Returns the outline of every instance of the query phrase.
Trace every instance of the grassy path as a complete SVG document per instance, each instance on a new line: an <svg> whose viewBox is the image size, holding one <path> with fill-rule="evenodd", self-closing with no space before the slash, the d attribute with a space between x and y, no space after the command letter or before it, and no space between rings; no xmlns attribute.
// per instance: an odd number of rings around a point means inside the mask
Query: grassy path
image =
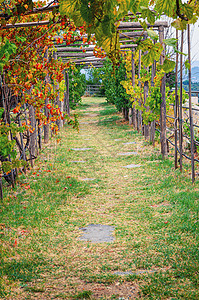
<svg viewBox="0 0 199 300"><path fill-rule="evenodd" d="M54 140L51 144L41 155L34 169L30 171L27 177L21 175L17 188L2 202L0 219L1 263L0 284L2 288L0 299L142 299L199 299L198 285L198 238L197 240L199 185L197 181L193 187L189 176L181 176L179 171L174 171L172 161L162 161L158 155L159 149L154 149L140 136L121 120L121 116L116 113L114 107L106 104L103 98L86 98L78 109L80 117L80 133L75 132L72 128L66 127L61 134L62 138L61 142ZM111 243L93 243L77 240L82 233L80 228L90 224L98 224L111 225L115 227L114 233L115 241ZM132 156L118 155L123 152L138 152ZM140 167L129 169L123 167L132 164L140 165ZM75 151L71 148L92 148L87 151ZM119 275L115 272L127 272L126 275ZM123 144L128 142L136 142L136 144Z"/></svg>

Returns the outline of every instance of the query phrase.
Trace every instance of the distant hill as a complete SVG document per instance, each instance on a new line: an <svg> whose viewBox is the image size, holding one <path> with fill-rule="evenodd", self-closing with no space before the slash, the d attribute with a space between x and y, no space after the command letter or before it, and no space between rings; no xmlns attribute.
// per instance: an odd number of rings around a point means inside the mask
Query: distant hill
<svg viewBox="0 0 199 300"><path fill-rule="evenodd" d="M196 61L192 62L191 68L192 74L192 82L195 83L199 83L199 61ZM188 72L187 70L183 72L183 80L188 80Z"/></svg>
<svg viewBox="0 0 199 300"><path fill-rule="evenodd" d="M191 72L192 70L192 82L199 82L199 67L195 66L197 67L192 67Z"/></svg>

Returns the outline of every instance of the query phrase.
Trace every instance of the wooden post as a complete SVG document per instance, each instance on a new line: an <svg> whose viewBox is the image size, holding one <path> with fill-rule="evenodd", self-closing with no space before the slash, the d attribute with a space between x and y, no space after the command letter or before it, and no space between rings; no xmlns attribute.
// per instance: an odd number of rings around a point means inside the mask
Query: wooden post
<svg viewBox="0 0 199 300"><path fill-rule="evenodd" d="M133 119L132 121L133 117L133 109L131 106L129 109L129 125L132 125L133 123ZM131 102L130 105L132 105Z"/></svg>
<svg viewBox="0 0 199 300"><path fill-rule="evenodd" d="M148 82L147 80L145 83L144 81L144 101L145 103L148 96L148 91L149 87ZM146 140L149 140L149 125L144 124L144 135Z"/></svg>
<svg viewBox="0 0 199 300"><path fill-rule="evenodd" d="M132 125L132 123L134 127L134 119L133 121L134 114L134 106L132 102L130 102L129 113L129 125ZM132 62L132 67L131 71L132 75L132 86L134 86L135 78L135 73L134 58L134 52L132 48L132 60L131 58Z"/></svg>
<svg viewBox="0 0 199 300"><path fill-rule="evenodd" d="M36 127L35 112L34 108L31 104L29 107L29 116L30 120L31 128L33 131L34 132L30 133L30 157L31 165L33 168L33 161L35 156L36 146Z"/></svg>
<svg viewBox="0 0 199 300"><path fill-rule="evenodd" d="M133 47L132 50L132 85L134 88L135 84L135 66L134 57L134 53L135 51ZM136 113L135 105L133 105L132 108L132 123L134 128L136 129L137 126Z"/></svg>
<svg viewBox="0 0 199 300"><path fill-rule="evenodd" d="M178 167L178 148L177 150L178 144L178 108L179 104L178 97L178 53L176 53L176 60L175 77L175 98L174 115L175 119L174 122L174 126L175 144L175 169L179 168ZM176 47L178 51L178 30L176 30Z"/></svg>
<svg viewBox="0 0 199 300"><path fill-rule="evenodd" d="M41 129L39 125L40 121L38 119L38 144L40 151L42 148L42 140Z"/></svg>
<svg viewBox="0 0 199 300"><path fill-rule="evenodd" d="M49 119L49 108L48 110L47 105L49 104L49 100L47 97L45 100L45 104L44 113L46 117L47 121L46 125L44 125L44 142L45 144L49 142L49 131L50 129L48 121ZM45 84L46 86L48 82L49 83L50 80L49 75L50 74L47 74L45 80ZM48 57L48 51L46 51L44 56L47 60L47 62L49 58Z"/></svg>
<svg viewBox="0 0 199 300"><path fill-rule="evenodd" d="M0 199L3 199L3 188L2 181L2 177L0 177Z"/></svg>
<svg viewBox="0 0 199 300"><path fill-rule="evenodd" d="M65 73L65 80L66 90L65 97L66 111L68 116L70 117L70 112L69 97L69 75L68 71L66 72Z"/></svg>
<svg viewBox="0 0 199 300"><path fill-rule="evenodd" d="M151 122L150 127L150 141L153 145L154 147L155 143L155 120ZM154 87L154 79L156 72L156 61L154 61L153 65L152 63L151 78L151 86Z"/></svg>
<svg viewBox="0 0 199 300"><path fill-rule="evenodd" d="M161 85L161 89L162 99L160 110L160 128L161 132L160 134L161 148L161 152L163 159L167 158L167 152L166 133L166 103L165 94L166 80L166 76L164 75L162 79ZM164 62L165 48L165 47L163 43L164 35L164 28L165 27L161 26L159 28L159 40L161 44L162 44L164 49L160 58L160 63L162 66Z"/></svg>
<svg viewBox="0 0 199 300"><path fill-rule="evenodd" d="M145 81L144 84L144 103L146 103L146 100L148 96L149 85L148 81ZM149 140L149 125L144 124L144 136L146 140ZM149 71L149 67L144 67L147 71L147 72ZM147 107L147 111L149 111L149 107Z"/></svg>
<svg viewBox="0 0 199 300"><path fill-rule="evenodd" d="M129 109L126 107L124 107L123 110L123 114L126 121L130 120L129 119Z"/></svg>
<svg viewBox="0 0 199 300"><path fill-rule="evenodd" d="M12 168L11 173L11 183L13 188L15 188L15 182L14 171Z"/></svg>
<svg viewBox="0 0 199 300"><path fill-rule="evenodd" d="M188 50L188 59L190 67L189 70L189 110L190 126L191 144L191 157L192 175L192 184L195 180L195 174L194 157L194 132L193 123L192 110L191 93L191 50L190 33L190 24L187 24L187 32Z"/></svg>
<svg viewBox="0 0 199 300"><path fill-rule="evenodd" d="M138 110L138 116L137 129L139 133L141 129L142 131L142 115L141 110ZM141 50L139 50L139 55L138 70L138 79L140 79L141 63ZM141 82L139 80L138 84L140 88L141 86ZM139 104L141 103L141 99L139 99Z"/></svg>
<svg viewBox="0 0 199 300"><path fill-rule="evenodd" d="M21 147L22 151L22 157L25 162L26 160L26 156L24 147L23 136L23 135L20 131L19 135L20 134ZM19 115L18 120L20 128L21 126L21 120ZM26 169L24 166L23 169L24 173L26 173Z"/></svg>
<svg viewBox="0 0 199 300"><path fill-rule="evenodd" d="M182 121L182 113L183 95L183 56L182 52L183 53L184 35L184 31L181 31L181 46L180 63L180 101L179 118L179 140L180 158L180 170L182 173L182 160L183 148L182 146L183 142L183 138Z"/></svg>
<svg viewBox="0 0 199 300"><path fill-rule="evenodd" d="M61 109L61 103L59 95L59 84L57 81L55 85L55 89L57 92L57 96L55 102L59 109ZM62 120L58 119L57 119L56 123L60 131L61 126L61 122L60 121ZM57 52L52 53L54 54L54 57L57 61Z"/></svg>

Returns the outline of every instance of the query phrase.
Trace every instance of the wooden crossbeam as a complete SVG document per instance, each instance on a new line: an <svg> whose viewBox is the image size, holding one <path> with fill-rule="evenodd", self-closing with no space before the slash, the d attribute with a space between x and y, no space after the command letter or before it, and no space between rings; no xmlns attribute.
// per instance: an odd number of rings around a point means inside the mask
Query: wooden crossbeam
<svg viewBox="0 0 199 300"><path fill-rule="evenodd" d="M118 27L119 30L130 30L128 29L134 30L139 29L143 29L143 28L139 22L120 22L120 25ZM167 27L168 27L168 22L164 21L156 21L152 26L150 23L146 23L148 28L150 27L157 28L162 27L160 26Z"/></svg>
<svg viewBox="0 0 199 300"><path fill-rule="evenodd" d="M93 58L78 59L75 60L63 59L63 61L67 62L71 61L75 63L84 63L85 61L85 63L89 62L87 63L94 62L103 62L101 61L105 60L105 58L101 58L91 57Z"/></svg>
<svg viewBox="0 0 199 300"><path fill-rule="evenodd" d="M147 32L143 32L142 30L142 34L141 34L137 36L134 35L134 32L130 31L122 33L120 31L119 36L119 40L122 41L122 39L131 38L135 38L139 36L144 36L142 37L147 36Z"/></svg>
<svg viewBox="0 0 199 300"><path fill-rule="evenodd" d="M93 67L98 68L102 68L104 66L102 65L95 65L91 66L87 65L89 66L83 66L83 69L88 69Z"/></svg>
<svg viewBox="0 0 199 300"><path fill-rule="evenodd" d="M93 51L95 47L96 46L87 47L79 49L81 48L70 47L70 46L68 47L62 47L56 48L56 52L83 52L83 50L86 50L86 52Z"/></svg>
<svg viewBox="0 0 199 300"><path fill-rule="evenodd" d="M132 43L132 40L124 40L120 39L119 42L121 44Z"/></svg>
<svg viewBox="0 0 199 300"><path fill-rule="evenodd" d="M69 57L73 57L73 55L72 53L76 53L77 55L78 56L79 56L78 53L84 53L83 50L85 51L86 50L85 54L86 53L91 53L91 52L93 53L94 48L95 50L95 46L88 47L84 48L75 48L68 46L70 47L62 47L56 48L56 52L64 53ZM126 48L134 48L138 45L136 44L130 44L126 45L121 45L120 47L121 49ZM70 55L71 53L72 55Z"/></svg>
<svg viewBox="0 0 199 300"><path fill-rule="evenodd" d="M80 57L81 58L86 57L84 58L89 57L95 57L93 53L94 52L86 53L74 53L66 52L62 52L57 54L59 55L57 56L61 57L65 57L72 58L70 57L76 58Z"/></svg>
<svg viewBox="0 0 199 300"><path fill-rule="evenodd" d="M37 8L33 8L33 10L31 11L27 11L24 13L22 14L25 15L30 15L39 13L48 12L52 11L56 9L59 9L59 4L53 5L49 5L49 4L43 7ZM6 13L0 13L0 18L9 18L9 15Z"/></svg>
<svg viewBox="0 0 199 300"><path fill-rule="evenodd" d="M121 45L120 47L121 49L130 48L136 48L137 46L137 44L129 44L125 45Z"/></svg>
<svg viewBox="0 0 199 300"><path fill-rule="evenodd" d="M40 26L49 25L50 23L50 21L47 20L47 21L30 22L24 23L7 24L5 26L1 26L0 28L3 29L17 28L28 27Z"/></svg>

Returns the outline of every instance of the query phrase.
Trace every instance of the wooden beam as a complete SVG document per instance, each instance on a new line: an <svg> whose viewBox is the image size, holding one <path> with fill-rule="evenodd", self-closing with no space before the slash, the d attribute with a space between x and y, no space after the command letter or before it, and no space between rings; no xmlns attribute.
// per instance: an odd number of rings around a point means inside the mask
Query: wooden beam
<svg viewBox="0 0 199 300"><path fill-rule="evenodd" d="M83 50L86 50L87 52L89 51L93 51L95 47L96 46L87 47L79 49L81 48L70 47L70 46L68 47L62 47L56 48L56 52L83 52L84 54Z"/></svg>
<svg viewBox="0 0 199 300"><path fill-rule="evenodd" d="M72 62L77 63L82 63L86 62L84 63L100 62L105 60L105 58L98 58L94 57L96 58L92 57L94 58L81 59L77 59L72 61ZM68 62L71 60L63 59L64 62Z"/></svg>
<svg viewBox="0 0 199 300"><path fill-rule="evenodd" d="M119 41L120 45L122 43L123 44L127 43L131 43L134 42L130 39L128 40L124 40L120 39Z"/></svg>
<svg viewBox="0 0 199 300"><path fill-rule="evenodd" d="M129 44L125 45L121 45L120 47L121 49L130 48L136 48L137 46L137 44Z"/></svg>
<svg viewBox="0 0 199 300"><path fill-rule="evenodd" d="M32 11L28 11L22 14L25 15L30 15L39 13L48 12L52 11L56 9L58 10L59 8L59 4L53 5L51 5L52 3L49 5L49 4L43 7L37 8L33 8L33 10ZM5 13L1 13L0 16L0 18L4 18L8 19L10 18L9 14ZM13 10L13 9L14 8L10 9Z"/></svg>
<svg viewBox="0 0 199 300"><path fill-rule="evenodd" d="M5 26L1 26L0 28L3 29L19 28L30 27L38 26L42 26L49 25L50 23L50 21L48 20L44 21L32 22L23 23L7 24ZM61 22L56 22L58 23L62 22L60 21Z"/></svg>
<svg viewBox="0 0 199 300"><path fill-rule="evenodd" d="M136 34L135 36L134 32L130 31L122 33L120 31L119 36L119 40L122 41L122 39L131 38L135 38L139 36L143 36L143 37L147 36L147 32L141 31L141 34L139 35Z"/></svg>
<svg viewBox="0 0 199 300"><path fill-rule="evenodd" d="M103 64L101 63L95 64L97 63L93 64L89 63L91 64L78 64L80 66L81 65L82 67L86 67L93 66L94 67L99 66L103 67Z"/></svg>
<svg viewBox="0 0 199 300"><path fill-rule="evenodd" d="M139 22L120 22L120 25L118 27L119 30L126 30L133 29L131 30L143 29L143 28ZM168 22L164 21L157 21L152 25L149 23L147 23L147 27L149 28L151 27L155 28L164 27L168 27Z"/></svg>
<svg viewBox="0 0 199 300"><path fill-rule="evenodd" d="M95 57L93 53L94 52L86 53L76 53L64 52L66 53L62 52L58 54L59 57L72 58L72 57L74 58L78 58L78 57L82 58L91 57Z"/></svg>
<svg viewBox="0 0 199 300"><path fill-rule="evenodd" d="M96 68L102 68L104 66L102 65L95 65L91 66L87 65L89 66L84 66L83 69L88 69L93 67Z"/></svg>
<svg viewBox="0 0 199 300"><path fill-rule="evenodd" d="M84 48L75 48L68 46L70 47L62 47L56 48L56 52L61 52L66 53L66 56L68 56L68 53L73 52L70 54L75 53L77 53L78 54L82 52L83 53L88 53L92 51L92 53L95 48L95 46L88 47ZM137 46L137 44L130 44L126 45L121 45L120 48L133 48ZM83 50L85 51L86 49L86 52L83 52Z"/></svg>

